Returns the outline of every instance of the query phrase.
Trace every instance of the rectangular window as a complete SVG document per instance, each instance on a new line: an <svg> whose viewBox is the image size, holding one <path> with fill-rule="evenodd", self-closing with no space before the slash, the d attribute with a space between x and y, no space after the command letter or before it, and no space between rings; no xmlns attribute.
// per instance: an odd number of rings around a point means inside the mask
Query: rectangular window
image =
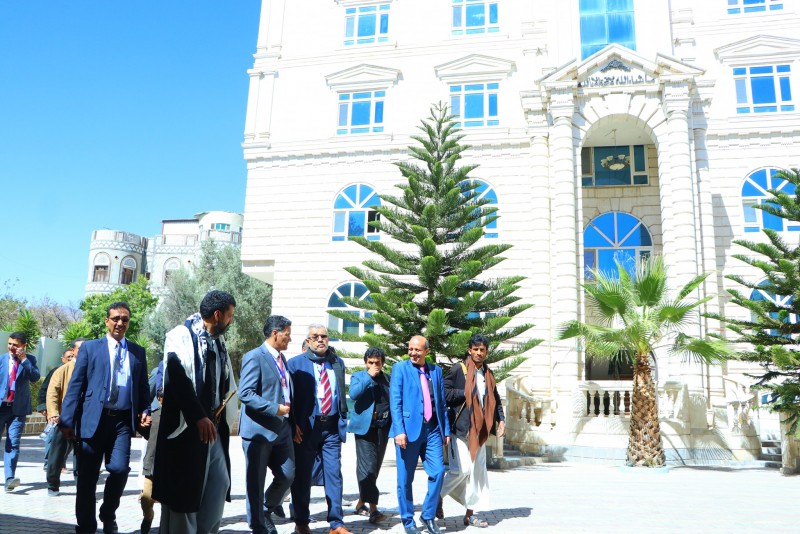
<svg viewBox="0 0 800 534"><path fill-rule="evenodd" d="M783 0L727 0L728 8L727 10L728 14L737 14L752 13L783 10Z"/></svg>
<svg viewBox="0 0 800 534"><path fill-rule="evenodd" d="M135 273L133 269L123 268L121 276L121 284L126 285L133 283Z"/></svg>
<svg viewBox="0 0 800 534"><path fill-rule="evenodd" d="M644 145L636 145L634 146L620 146L586 147L581 150L582 174L582 186L587 187L646 185L650 182L647 172L647 159Z"/></svg>
<svg viewBox="0 0 800 534"><path fill-rule="evenodd" d="M225 231L229 231L230 229L230 224L222 223L215 223L211 226L213 230Z"/></svg>
<svg viewBox="0 0 800 534"><path fill-rule="evenodd" d="M738 114L778 112L790 112L796 110L792 100L790 77L790 65L777 65L775 66L741 67L733 69L734 83L736 94L736 110Z"/></svg>
<svg viewBox="0 0 800 534"><path fill-rule="evenodd" d="M369 225L370 222L375 222L380 221L380 215L377 211L371 210L367 212L367 223L366 232L368 240L379 240L379 230Z"/></svg>
<svg viewBox="0 0 800 534"><path fill-rule="evenodd" d="M581 56L583 60L612 43L617 43L632 50L636 50L633 0L580 0L579 4L580 18Z"/></svg>
<svg viewBox="0 0 800 534"><path fill-rule="evenodd" d="M378 133L384 131L383 122L385 91L366 91L353 93L343 93L339 95L338 122L337 135L369 133Z"/></svg>
<svg viewBox="0 0 800 534"><path fill-rule="evenodd" d="M95 266L93 274L93 282L103 283L107 283L109 280L109 266Z"/></svg>
<svg viewBox="0 0 800 534"><path fill-rule="evenodd" d="M482 83L478 84L450 85L450 100L451 112L462 119L457 125L459 127L472 127L495 126L499 125L498 114L498 95L499 83Z"/></svg>
<svg viewBox="0 0 800 534"><path fill-rule="evenodd" d="M345 26L345 37L344 44L347 46L352 45L367 44L384 42L388 42L388 34L389 14L390 4L381 4L349 8L346 9Z"/></svg>
<svg viewBox="0 0 800 534"><path fill-rule="evenodd" d="M492 1L478 0L452 0L452 35L495 33L499 31L498 18L498 3L496 0Z"/></svg>

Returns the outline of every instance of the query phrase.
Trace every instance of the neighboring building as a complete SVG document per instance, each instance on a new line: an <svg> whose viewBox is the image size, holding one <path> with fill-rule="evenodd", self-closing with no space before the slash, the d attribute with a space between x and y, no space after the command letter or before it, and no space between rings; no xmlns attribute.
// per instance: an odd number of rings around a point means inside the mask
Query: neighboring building
<svg viewBox="0 0 800 534"><path fill-rule="evenodd" d="M797 243L800 230L751 207L766 200L768 187L789 188L774 176L774 170L800 166L800 49L798 4L771 0L699 2L687 0L567 0L560 2L509 0L263 0L259 34L250 84L243 148L248 170L242 255L244 272L273 285L273 308L292 318L298 328L320 320L331 307L346 308L340 295L368 298L367 289L342 269L370 257L348 237L386 238L368 227L381 193L391 194L402 177L392 162L405 159L417 126L433 102L446 101L460 117L470 149L463 163L480 163L471 176L482 181L484 194L498 206L500 218L484 238L514 245L492 276L526 275L518 296L536 306L517 319L537 325L526 336L544 338L507 394L512 421L508 439L529 450L562 451L565 457L591 460L624 458L629 373L595 362L574 342L554 342L560 324L587 315L580 286L589 267L613 268L615 258L631 264L646 254L663 254L675 288L702 272L715 272L695 296L715 295L707 310L742 316L743 311L727 305L725 274L759 275L734 258L733 238L763 239L760 228L777 228L789 243ZM659 352L656 357L664 436L671 462L703 463L753 458L761 447L749 414L747 366L734 362L711 368ZM692 327L695 333L718 331L720 325L705 319ZM364 327L328 317L330 326L355 332Z"/></svg>
<svg viewBox="0 0 800 534"><path fill-rule="evenodd" d="M151 281L151 290L156 296L164 293L170 272L189 265L198 259L202 240L213 239L216 243L240 246L243 218L241 214L221 211L198 213L193 219L162 220L162 233L152 238L145 238L128 232L104 229L93 232L89 255L89 273L85 291L86 295L97 293L109 293L120 286L129 284L142 274Z"/></svg>

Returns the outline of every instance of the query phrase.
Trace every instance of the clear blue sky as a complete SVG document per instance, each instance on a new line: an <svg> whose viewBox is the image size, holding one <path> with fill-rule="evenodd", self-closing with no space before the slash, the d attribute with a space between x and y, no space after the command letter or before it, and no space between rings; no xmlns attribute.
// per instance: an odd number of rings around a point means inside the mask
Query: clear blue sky
<svg viewBox="0 0 800 534"><path fill-rule="evenodd" d="M207 210L243 211L246 171L241 149L248 85L246 70L253 65L261 0L1 0L0 5L0 195L3 217L0 286L10 279L14 296L30 300L48 296L62 303L80 301L86 281L91 231L102 228L125 230L148 237L159 233L161 219L185 218Z"/></svg>

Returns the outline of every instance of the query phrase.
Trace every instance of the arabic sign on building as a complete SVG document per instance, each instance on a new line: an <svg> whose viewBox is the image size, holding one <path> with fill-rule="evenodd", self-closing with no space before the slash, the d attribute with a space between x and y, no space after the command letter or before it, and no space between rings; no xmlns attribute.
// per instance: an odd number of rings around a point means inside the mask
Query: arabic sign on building
<svg viewBox="0 0 800 534"><path fill-rule="evenodd" d="M600 87L627 86L650 84L656 79L639 70L634 70L617 59L614 59L601 69L594 74L589 76L584 80L579 83L579 87L585 87L589 88Z"/></svg>

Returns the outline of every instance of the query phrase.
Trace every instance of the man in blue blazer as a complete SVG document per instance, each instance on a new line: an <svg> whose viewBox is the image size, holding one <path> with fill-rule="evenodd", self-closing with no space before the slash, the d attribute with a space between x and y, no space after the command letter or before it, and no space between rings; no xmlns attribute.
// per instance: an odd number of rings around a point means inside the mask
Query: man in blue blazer
<svg viewBox="0 0 800 534"><path fill-rule="evenodd" d="M300 534L310 534L309 523L309 507L312 472L316 455L321 454L325 490L331 534L351 534L344 526L342 503L341 444L346 440L347 414L344 363L329 346L327 328L320 324L309 325L307 340L310 346L306 352L288 360L288 368L293 382L292 417L294 432L296 471L291 490L296 532Z"/></svg>
<svg viewBox="0 0 800 534"><path fill-rule="evenodd" d="M23 332L12 332L8 340L8 352L0 357L0 437L5 430L6 440L4 457L5 491L9 492L19 486L20 480L14 476L19 455L20 443L27 416L32 413L30 382L39 381L40 375L35 357L26 353L27 343L27 335Z"/></svg>
<svg viewBox="0 0 800 534"><path fill-rule="evenodd" d="M443 460L443 445L449 444L450 428L446 413L446 406L441 367L425 362L429 351L429 344L423 336L413 336L408 345L408 359L394 365L392 369L390 392L391 427L390 436L394 438L396 446L398 488L397 492L400 514L407 534L419 533L413 514L414 509L412 487L415 470L421 456L425 471L428 476L428 488L420 518L430 534L441 533L435 521L436 510L445 472Z"/></svg>
<svg viewBox="0 0 800 534"><path fill-rule="evenodd" d="M63 403L59 426L66 439L76 439L76 447L79 452L76 504L77 533L95 533L97 526L95 495L101 464L105 458L105 468L109 475L105 484L103 502L98 513L105 533L117 533L116 512L128 478L131 440L136 428L149 426L149 415L146 411L150 401L145 349L125 338L131 316L130 308L126 302L116 302L108 305L105 323L108 333L105 337L84 342L81 346Z"/></svg>
<svg viewBox="0 0 800 534"><path fill-rule="evenodd" d="M239 429L246 462L246 487L248 524L254 534L278 534L272 518L272 512L278 508L289 491L295 474L295 459L289 415L292 396L292 382L283 352L291 340L291 321L282 316L274 315L268 318L264 327L265 343L244 355L239 386L239 397L242 403ZM264 489L266 472L268 466L274 477L266 493Z"/></svg>

